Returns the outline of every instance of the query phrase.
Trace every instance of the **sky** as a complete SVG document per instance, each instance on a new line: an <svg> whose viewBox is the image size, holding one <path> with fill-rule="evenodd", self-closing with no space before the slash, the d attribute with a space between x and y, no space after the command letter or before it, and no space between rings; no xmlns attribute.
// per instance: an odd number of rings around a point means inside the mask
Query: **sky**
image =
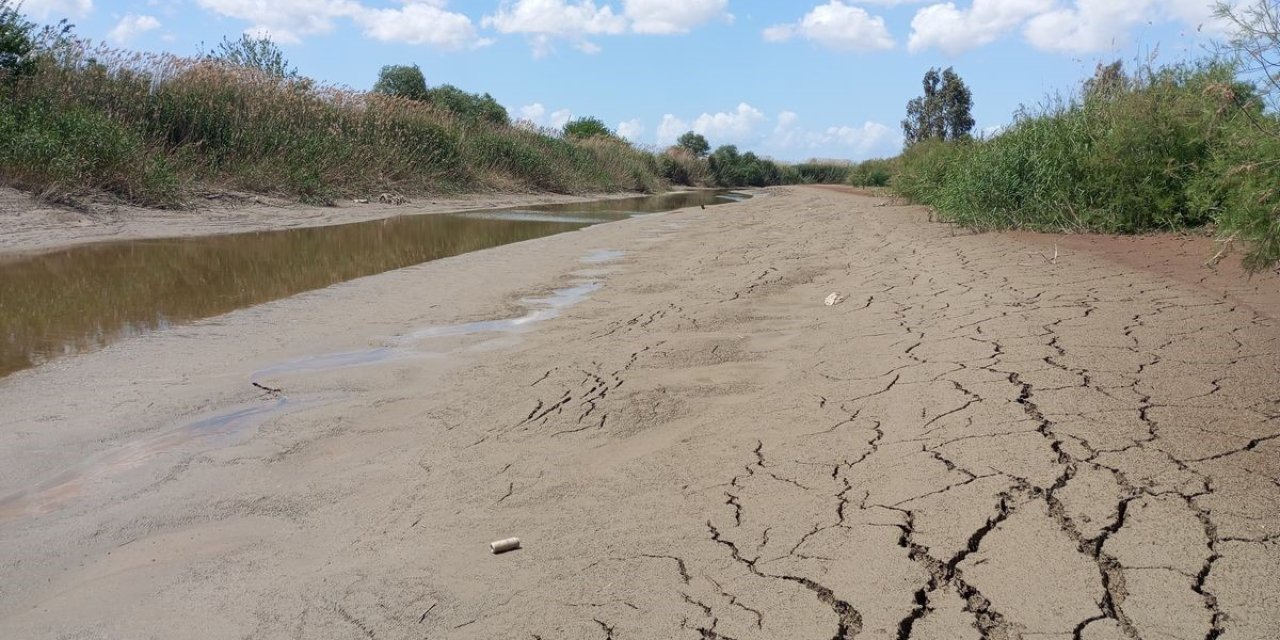
<svg viewBox="0 0 1280 640"><path fill-rule="evenodd" d="M243 33L271 36L301 73L325 83L359 89L371 88L383 64L419 64L430 85L449 83L472 92L492 94L517 119L557 128L570 118L596 116L638 146L663 148L688 129L704 134L713 146L731 144L780 160L861 159L896 155L902 146L901 125L907 101L921 93L921 78L930 67L954 67L972 90L977 131L993 132L1010 123L1020 106L1034 107L1052 94L1072 91L1100 62L1153 60L1163 64L1201 56L1226 29L1212 17L1211 0L664 0L24 0L21 10L38 23L69 19L79 36L125 49L192 55Z"/></svg>

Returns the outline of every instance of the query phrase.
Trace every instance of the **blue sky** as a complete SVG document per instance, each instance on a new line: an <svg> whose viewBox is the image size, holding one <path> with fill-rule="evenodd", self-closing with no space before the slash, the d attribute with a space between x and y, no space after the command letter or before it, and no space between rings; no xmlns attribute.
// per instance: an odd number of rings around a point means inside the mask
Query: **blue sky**
<svg viewBox="0 0 1280 640"><path fill-rule="evenodd" d="M954 66L973 91L978 130L1006 125L1020 104L1034 105L1050 93L1075 87L1099 61L1148 59L1169 62L1201 54L1222 27L1212 20L1208 0L615 0L24 0L23 11L39 22L68 18L80 36L126 48L189 55L242 32L271 34L302 73L324 82L361 89L371 87L382 64L420 64L430 84L450 83L470 91L490 93L516 117L553 127L570 117L597 116L638 145L665 146L685 130L699 130L715 145L734 144L778 159L839 158L856 159L892 155L901 148L900 123L908 100L920 93L920 78L930 66Z"/></svg>

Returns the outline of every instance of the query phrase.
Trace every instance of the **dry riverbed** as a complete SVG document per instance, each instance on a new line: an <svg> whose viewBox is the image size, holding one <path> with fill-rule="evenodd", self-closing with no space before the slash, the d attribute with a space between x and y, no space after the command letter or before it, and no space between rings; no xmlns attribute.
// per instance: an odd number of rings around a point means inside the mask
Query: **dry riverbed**
<svg viewBox="0 0 1280 640"><path fill-rule="evenodd" d="M1260 639L1280 636L1280 329L1272 314L1277 287L1227 291L1064 245L1052 262L1027 238L963 233L882 199L816 189L780 188L744 203L644 217L464 255L363 279L64 358L0 382L0 638L791 638ZM523 549L495 557L487 542L520 536ZM833 290L847 298L833 307L822 302ZM514 316L522 322L466 324Z"/></svg>

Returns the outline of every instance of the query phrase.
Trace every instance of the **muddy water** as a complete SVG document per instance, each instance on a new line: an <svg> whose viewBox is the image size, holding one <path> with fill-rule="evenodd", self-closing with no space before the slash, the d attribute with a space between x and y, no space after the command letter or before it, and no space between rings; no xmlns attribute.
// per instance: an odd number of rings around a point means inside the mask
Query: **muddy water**
<svg viewBox="0 0 1280 640"><path fill-rule="evenodd" d="M357 278L486 248L547 236L641 214L736 201L738 194L692 192L649 197L451 214L408 216L344 225L192 238L143 240L88 245L41 254L0 260L0 376L43 363L55 357L96 349L119 339L236 310Z"/></svg>

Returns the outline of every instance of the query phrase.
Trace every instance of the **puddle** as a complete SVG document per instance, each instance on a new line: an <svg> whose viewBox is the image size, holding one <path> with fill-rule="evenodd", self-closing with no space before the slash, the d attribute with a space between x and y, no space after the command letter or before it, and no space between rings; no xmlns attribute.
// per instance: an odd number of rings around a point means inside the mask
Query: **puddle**
<svg viewBox="0 0 1280 640"><path fill-rule="evenodd" d="M459 324L428 326L397 337L391 341L393 345L367 349L311 356L272 365L254 372L249 379L256 382L277 375L326 371L380 363L401 358L439 355L446 352L424 352L415 348L419 342L440 338L479 335L491 333L512 334L531 328L534 324L557 317L566 309L581 302L602 286L599 282L587 282L556 290L544 297L526 298L520 301L527 309L526 313L518 317L475 321Z"/></svg>
<svg viewBox="0 0 1280 640"><path fill-rule="evenodd" d="M335 398L315 397L297 400L282 396L269 401L241 404L195 420L181 427L136 440L94 457L29 488L0 497L0 523L23 517L53 513L100 485L118 481L121 475L166 455L181 453L191 454L225 445L243 438L247 431L274 417L332 402ZM272 365L251 373L249 380L255 382L284 374L318 372L380 363L400 358L436 355L447 352L424 352L415 348L419 343L433 339L496 333L505 338L528 329L540 322L554 318L600 289L599 281L587 281L552 291L549 295L520 299L527 312L516 317L425 327L394 338L389 346L309 356ZM625 252L606 249L589 253L579 261L592 263L605 262L622 256Z"/></svg>
<svg viewBox="0 0 1280 640"><path fill-rule="evenodd" d="M187 323L358 278L483 249L563 233L640 214L730 202L722 192L702 191L634 198L451 214L410 215L352 224L215 236L100 243L0 260L0 377L61 356L95 350L120 339Z"/></svg>
<svg viewBox="0 0 1280 640"><path fill-rule="evenodd" d="M281 397L270 401L241 404L195 420L181 427L138 439L89 459L70 469L21 491L0 497L0 522L28 516L47 514L62 508L72 501L85 495L96 486L115 481L124 473L142 466L164 455L179 453L192 454L243 439L247 432L273 417L330 402L332 398L315 397L294 399Z"/></svg>
<svg viewBox="0 0 1280 640"><path fill-rule="evenodd" d="M598 264L613 261L621 258L627 255L625 251L610 249L601 249L589 253L578 261L588 264Z"/></svg>

